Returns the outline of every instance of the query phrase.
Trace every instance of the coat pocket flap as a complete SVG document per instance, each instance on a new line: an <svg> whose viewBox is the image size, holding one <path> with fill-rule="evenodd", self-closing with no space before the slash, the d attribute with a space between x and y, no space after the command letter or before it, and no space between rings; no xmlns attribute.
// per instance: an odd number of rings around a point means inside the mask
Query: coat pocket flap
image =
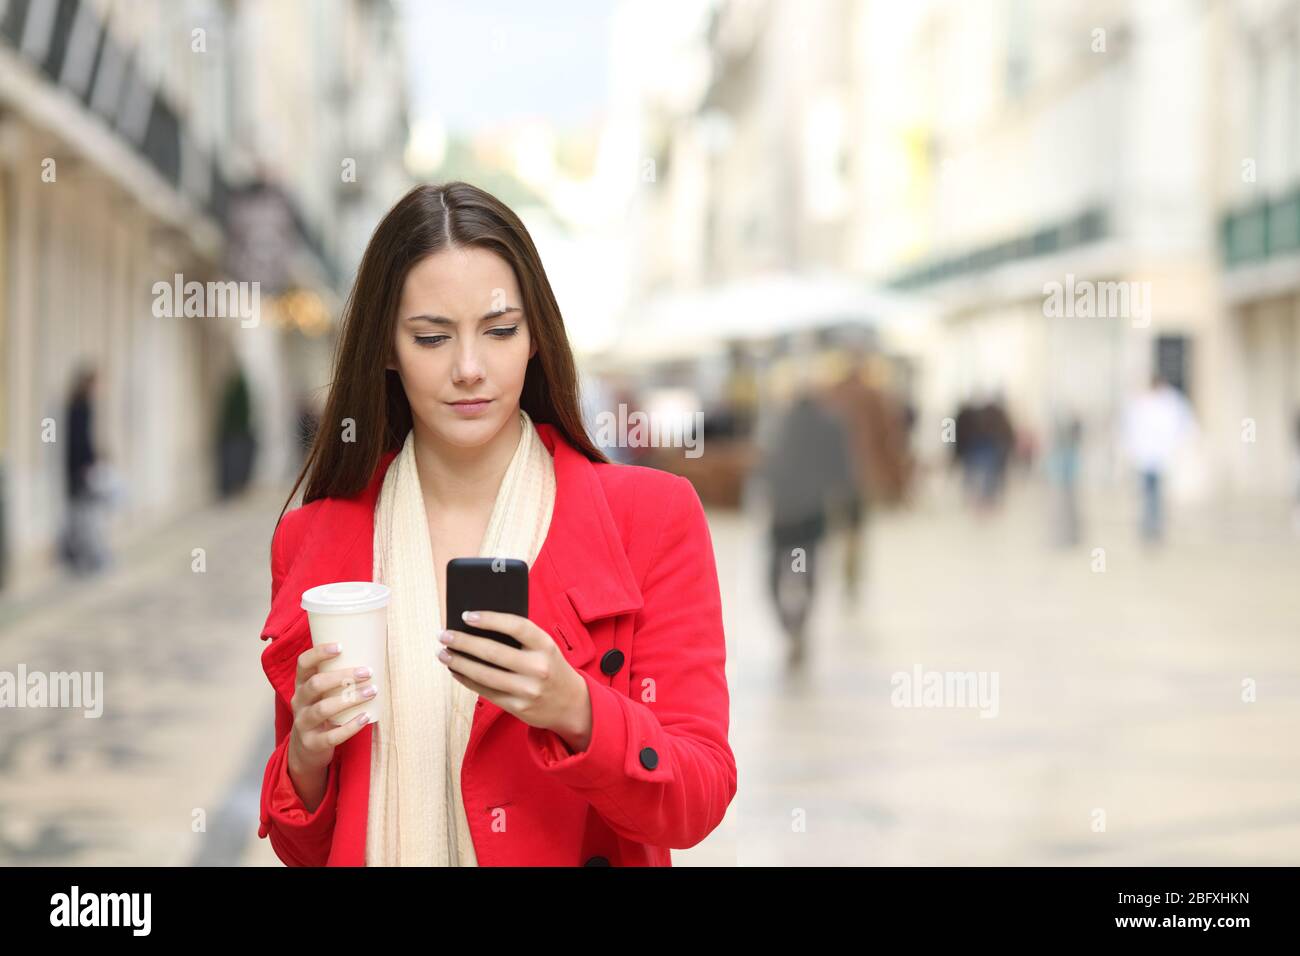
<svg viewBox="0 0 1300 956"><path fill-rule="evenodd" d="M595 655L595 646L587 627L569 600L557 601L559 616L554 625L555 631L552 635L570 665L575 668L581 668L592 660Z"/></svg>

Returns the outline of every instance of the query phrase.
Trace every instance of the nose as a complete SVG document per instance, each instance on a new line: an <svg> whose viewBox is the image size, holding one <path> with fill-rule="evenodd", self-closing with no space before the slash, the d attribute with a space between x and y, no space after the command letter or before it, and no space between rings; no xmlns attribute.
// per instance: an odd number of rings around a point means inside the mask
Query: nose
<svg viewBox="0 0 1300 956"><path fill-rule="evenodd" d="M461 339L458 343L453 364L452 373L453 382L457 384L472 384L481 381L484 376L483 368L476 354L474 336Z"/></svg>

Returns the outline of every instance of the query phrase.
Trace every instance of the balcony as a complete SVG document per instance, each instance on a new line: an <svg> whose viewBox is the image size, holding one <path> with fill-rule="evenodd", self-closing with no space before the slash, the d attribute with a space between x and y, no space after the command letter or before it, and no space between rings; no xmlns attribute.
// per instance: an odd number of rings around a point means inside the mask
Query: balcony
<svg viewBox="0 0 1300 956"><path fill-rule="evenodd" d="M1223 262L1228 269L1250 264L1257 264L1275 257L1300 251L1300 185L1282 196L1264 200L1225 214L1221 222L1220 237Z"/></svg>

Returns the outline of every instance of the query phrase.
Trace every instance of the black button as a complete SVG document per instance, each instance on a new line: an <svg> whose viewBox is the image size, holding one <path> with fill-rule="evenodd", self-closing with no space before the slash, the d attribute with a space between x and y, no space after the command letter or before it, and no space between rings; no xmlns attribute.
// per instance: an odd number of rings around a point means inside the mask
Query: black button
<svg viewBox="0 0 1300 956"><path fill-rule="evenodd" d="M611 676L615 674L620 670L624 663L625 658L623 653L617 649L611 649L602 656L600 664L600 670L606 675Z"/></svg>
<svg viewBox="0 0 1300 956"><path fill-rule="evenodd" d="M652 770L657 767L658 759L657 752L652 748L646 747L641 750L639 755L641 764L647 769Z"/></svg>
<svg viewBox="0 0 1300 956"><path fill-rule="evenodd" d="M611 866L610 862L605 856L593 856L585 862L584 866Z"/></svg>

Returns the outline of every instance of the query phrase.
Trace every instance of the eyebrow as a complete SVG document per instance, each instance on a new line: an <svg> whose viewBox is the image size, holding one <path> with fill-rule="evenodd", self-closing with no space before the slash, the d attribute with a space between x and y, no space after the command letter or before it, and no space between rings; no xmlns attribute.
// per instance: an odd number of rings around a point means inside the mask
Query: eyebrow
<svg viewBox="0 0 1300 956"><path fill-rule="evenodd" d="M451 319L440 315L419 314L405 318L406 323L423 322L436 325L453 326L457 324ZM480 317L479 322L490 320L512 312L522 312L520 307L510 306L505 308L489 312Z"/></svg>

